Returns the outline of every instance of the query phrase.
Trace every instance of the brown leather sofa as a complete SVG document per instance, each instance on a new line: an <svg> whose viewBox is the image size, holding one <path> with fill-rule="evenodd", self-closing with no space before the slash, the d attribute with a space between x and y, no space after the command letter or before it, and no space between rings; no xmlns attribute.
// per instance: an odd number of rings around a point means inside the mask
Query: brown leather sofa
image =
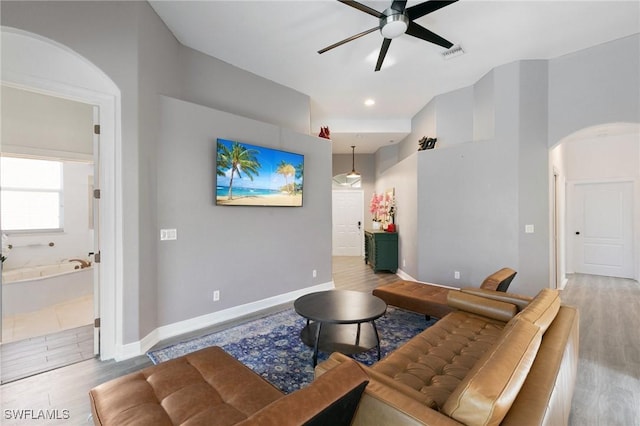
<svg viewBox="0 0 640 426"><path fill-rule="evenodd" d="M544 289L534 298L496 291L475 288L449 292L448 305L455 310L366 370L370 380L356 413L353 424L370 426L381 425L567 425L576 375L578 351L578 313L575 308L561 305L558 290ZM335 352L329 359L316 367L316 376L321 377L350 358Z"/></svg>
<svg viewBox="0 0 640 426"><path fill-rule="evenodd" d="M368 379L361 366L354 361L348 361L335 370L301 390L285 395L262 378L218 347L210 347L110 381L94 388L89 393L93 420L96 425L131 426L162 426L167 425L202 426L255 425L265 426L332 425L349 425Z"/></svg>

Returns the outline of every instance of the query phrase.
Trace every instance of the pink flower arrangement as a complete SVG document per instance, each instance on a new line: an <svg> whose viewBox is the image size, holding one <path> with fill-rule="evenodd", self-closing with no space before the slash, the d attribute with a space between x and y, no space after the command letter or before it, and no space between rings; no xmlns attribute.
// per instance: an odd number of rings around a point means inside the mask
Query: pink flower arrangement
<svg viewBox="0 0 640 426"><path fill-rule="evenodd" d="M379 221L379 216L382 212L381 210L382 202L384 197L375 193L373 193L370 203L369 210L370 212L373 216L373 220L375 221Z"/></svg>
<svg viewBox="0 0 640 426"><path fill-rule="evenodd" d="M393 196L388 194L389 193L379 194L373 193L370 203L369 208L370 213L373 215L373 221L382 221L389 222L394 213L395 205L395 200Z"/></svg>

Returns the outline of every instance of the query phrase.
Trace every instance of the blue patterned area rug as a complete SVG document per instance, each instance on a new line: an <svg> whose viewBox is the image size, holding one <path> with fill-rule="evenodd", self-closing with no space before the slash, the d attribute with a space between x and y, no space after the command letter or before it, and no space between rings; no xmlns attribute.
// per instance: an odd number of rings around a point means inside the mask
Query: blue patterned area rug
<svg viewBox="0 0 640 426"><path fill-rule="evenodd" d="M298 315L292 308L221 331L152 351L147 354L154 364L160 363L209 346L219 346L285 393L289 393L304 387L313 381L314 369L312 365L313 349L305 345L300 338L300 332L306 323L306 319ZM389 306L386 315L380 318L376 322L381 342L381 353L383 357L435 322L434 318L426 322L425 316ZM377 352L375 348L364 353L353 355L353 359L370 366L377 361ZM330 354L319 352L318 362L326 360Z"/></svg>

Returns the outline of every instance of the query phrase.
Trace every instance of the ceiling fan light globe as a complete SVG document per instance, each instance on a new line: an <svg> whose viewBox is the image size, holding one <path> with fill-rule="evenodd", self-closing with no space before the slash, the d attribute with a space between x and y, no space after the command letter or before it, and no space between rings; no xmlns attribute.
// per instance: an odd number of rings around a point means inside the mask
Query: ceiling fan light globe
<svg viewBox="0 0 640 426"><path fill-rule="evenodd" d="M381 20L380 33L386 38L391 39L396 38L405 33L408 27L409 21L405 15L401 14L395 14L386 17Z"/></svg>

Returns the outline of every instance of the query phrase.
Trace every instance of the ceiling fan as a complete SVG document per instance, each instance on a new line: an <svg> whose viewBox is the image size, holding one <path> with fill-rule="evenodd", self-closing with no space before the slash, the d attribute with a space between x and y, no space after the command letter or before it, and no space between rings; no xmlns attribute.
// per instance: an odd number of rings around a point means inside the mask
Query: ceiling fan
<svg viewBox="0 0 640 426"><path fill-rule="evenodd" d="M412 36L438 45L448 49L454 45L452 43L418 24L414 20L447 6L458 0L446 1L429 0L407 8L405 0L394 0L389 8L381 12L356 1L338 0L338 1L375 17L379 19L379 25L331 45L318 51L319 55L323 53L373 32L379 29L384 38L375 69L376 72L381 69L383 62L392 40L405 33Z"/></svg>

